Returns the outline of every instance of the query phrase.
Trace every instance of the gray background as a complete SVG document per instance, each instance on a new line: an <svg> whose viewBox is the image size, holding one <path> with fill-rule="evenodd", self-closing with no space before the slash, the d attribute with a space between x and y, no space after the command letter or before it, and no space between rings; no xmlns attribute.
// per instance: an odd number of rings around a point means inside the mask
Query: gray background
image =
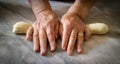
<svg viewBox="0 0 120 64"><path fill-rule="evenodd" d="M97 22L102 22L107 23L110 29L109 33L108 33L104 35L92 35L90 39L89 40L84 42L84 46L83 50L84 50L82 54L77 54L75 50L73 56L71 56L67 55L66 51L62 51L60 48L61 42L60 38L57 43L57 50L54 52L52 52L48 51L46 56L42 56L38 53L33 52L33 45L32 41L26 41L25 39L25 35L17 35L13 33L12 32L12 25L13 25L17 22L22 21L31 22L32 24L35 19L34 15L27 1L28 0L0 0L0 64L120 64L120 4L119 0L113 0L115 1L107 0L103 0L96 2L92 9L91 9L90 13L86 19L84 20L86 24ZM53 9L55 12L59 17L59 18L68 10L72 3L73 2L66 2L54 1L50 1L50 5L51 4Z"/></svg>

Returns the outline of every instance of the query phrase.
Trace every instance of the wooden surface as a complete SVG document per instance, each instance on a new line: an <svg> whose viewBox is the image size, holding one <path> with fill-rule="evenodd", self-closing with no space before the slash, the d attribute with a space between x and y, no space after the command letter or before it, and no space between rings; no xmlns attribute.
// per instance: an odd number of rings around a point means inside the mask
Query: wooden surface
<svg viewBox="0 0 120 64"><path fill-rule="evenodd" d="M110 30L108 34L104 35L92 35L92 36L89 40L84 42L84 52L81 54L77 54L76 51L75 51L73 56L71 56L67 55L66 51L62 51L60 47L61 41L62 40L58 40L57 45L57 50L54 52L52 52L48 51L46 56L42 56L38 53L33 52L33 46L32 41L26 41L25 39L25 35L17 35L13 33L12 32L12 26L17 22L22 21L31 22L35 20L35 18L30 7L29 6L26 0L25 1L23 0L17 1L19 0L0 0L0 64L120 64L120 6L119 1L111 1L109 0L97 2L93 8L92 9L89 15L85 20L85 22L86 24L96 22L103 22L109 25ZM52 1L50 2L56 14L60 17L64 14L72 3L60 2L54 1Z"/></svg>

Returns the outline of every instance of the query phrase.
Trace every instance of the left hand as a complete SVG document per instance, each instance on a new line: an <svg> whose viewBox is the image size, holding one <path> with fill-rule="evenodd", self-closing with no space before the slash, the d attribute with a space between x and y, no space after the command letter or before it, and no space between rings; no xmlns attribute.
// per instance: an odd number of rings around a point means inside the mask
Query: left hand
<svg viewBox="0 0 120 64"><path fill-rule="evenodd" d="M70 55L72 55L75 44L76 41L77 43L77 52L80 53L82 52L82 48L84 39L84 30L86 32L85 35L86 33L85 38L86 39L88 39L90 35L90 34L89 30L87 30L85 25L81 19L77 14L73 13L66 13L66 14L62 16L61 23L62 25L60 27L60 32L62 32L62 50L66 50L67 48L67 53Z"/></svg>
<svg viewBox="0 0 120 64"><path fill-rule="evenodd" d="M53 11L49 10L45 10L41 12L37 15L36 20L30 28L29 26L29 28L26 35L26 39L29 40L30 40L31 37L33 37L34 48L33 48L35 52L41 51L40 52L41 55L45 55L47 51L47 39L49 41L50 49L51 51L55 51L56 47L56 41L58 34L59 25L59 21L56 15ZM31 36L32 35L34 36Z"/></svg>

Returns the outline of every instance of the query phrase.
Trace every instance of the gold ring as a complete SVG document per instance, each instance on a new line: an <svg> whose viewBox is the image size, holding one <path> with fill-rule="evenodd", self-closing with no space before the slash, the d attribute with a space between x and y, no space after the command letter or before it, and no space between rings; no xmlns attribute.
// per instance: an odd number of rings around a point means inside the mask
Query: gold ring
<svg viewBox="0 0 120 64"><path fill-rule="evenodd" d="M79 36L83 36L83 33L78 33Z"/></svg>

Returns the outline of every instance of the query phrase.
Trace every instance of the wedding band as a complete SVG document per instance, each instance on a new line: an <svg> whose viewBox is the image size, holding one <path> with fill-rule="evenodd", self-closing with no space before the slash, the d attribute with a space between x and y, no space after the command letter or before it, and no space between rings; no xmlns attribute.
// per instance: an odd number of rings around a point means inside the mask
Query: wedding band
<svg viewBox="0 0 120 64"><path fill-rule="evenodd" d="M78 33L79 36L83 36L83 33Z"/></svg>

